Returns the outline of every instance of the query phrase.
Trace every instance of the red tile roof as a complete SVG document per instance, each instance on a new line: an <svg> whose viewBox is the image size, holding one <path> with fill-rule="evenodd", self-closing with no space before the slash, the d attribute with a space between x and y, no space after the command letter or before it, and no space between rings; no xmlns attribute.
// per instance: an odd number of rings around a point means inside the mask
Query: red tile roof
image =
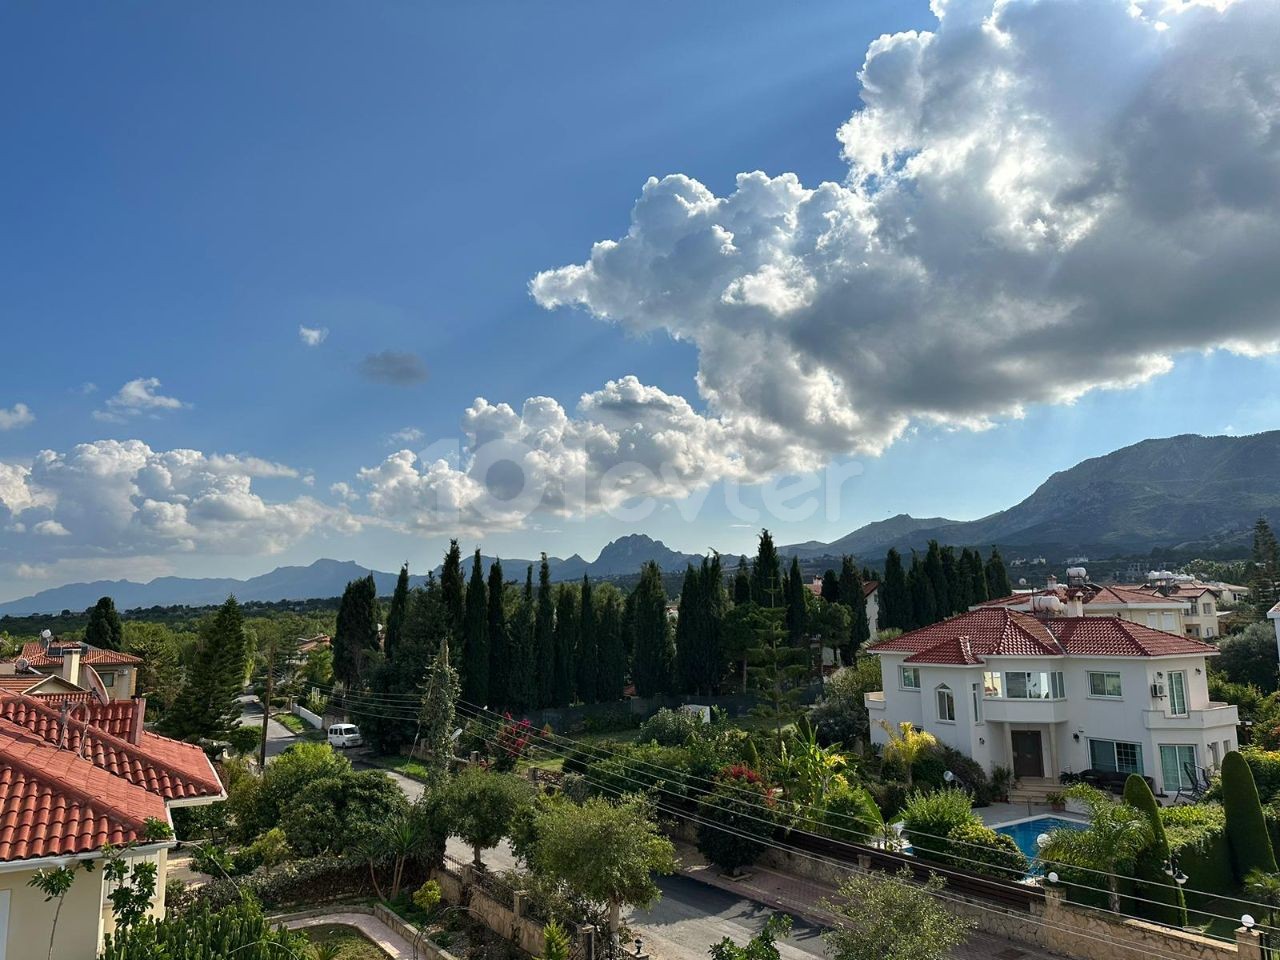
<svg viewBox="0 0 1280 960"><path fill-rule="evenodd" d="M143 663L142 658L120 651L106 650L82 643L82 663L98 666L134 665ZM26 643L20 656L26 659L32 667L60 666L63 659L60 648L56 641L52 647L55 652L52 656L39 641Z"/></svg>
<svg viewBox="0 0 1280 960"><path fill-rule="evenodd" d="M1172 603L1177 603L1176 599L1143 591L1134 587L1114 585L1115 586L1096 586L1092 595L1085 595L1084 603L1151 605L1168 606Z"/></svg>
<svg viewBox="0 0 1280 960"><path fill-rule="evenodd" d="M1280 618L1280 601L1276 605L1271 608L1268 612L1268 617L1276 618Z"/></svg>
<svg viewBox="0 0 1280 960"><path fill-rule="evenodd" d="M44 703L34 698L0 692L0 719L26 729L47 742L84 756L94 766L168 800L213 797L222 795L222 785L211 765L199 747L144 733L136 745L81 720L86 711L75 706L64 725L62 708Z"/></svg>
<svg viewBox="0 0 1280 960"><path fill-rule="evenodd" d="M906 662L963 665L977 664L992 656L1117 656L1150 657L1176 655L1215 656L1218 648L1199 640L1165 632L1115 617L1061 617L1042 620L1022 612L997 606L980 608L870 646L871 653L908 653Z"/></svg>
<svg viewBox="0 0 1280 960"><path fill-rule="evenodd" d="M143 839L148 818L168 821L163 799L81 759L76 753L60 749L30 731L10 723L0 723L0 862L90 852L108 843L121 844Z"/></svg>
<svg viewBox="0 0 1280 960"><path fill-rule="evenodd" d="M1175 655L1217 656L1217 647L1196 639L1163 631L1116 617L1079 617L1050 619L1045 623L1069 654L1081 656L1122 656L1153 657Z"/></svg>

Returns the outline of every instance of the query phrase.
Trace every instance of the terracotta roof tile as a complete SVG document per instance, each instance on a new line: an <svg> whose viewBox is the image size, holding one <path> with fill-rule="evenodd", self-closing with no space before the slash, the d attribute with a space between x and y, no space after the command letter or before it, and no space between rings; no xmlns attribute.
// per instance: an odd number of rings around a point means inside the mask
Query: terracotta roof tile
<svg viewBox="0 0 1280 960"><path fill-rule="evenodd" d="M90 764L71 751L58 748L26 729L6 721L0 721L0 858L0 862L90 852L108 843L120 844L143 839L147 819L168 820L163 799Z"/></svg>
<svg viewBox="0 0 1280 960"><path fill-rule="evenodd" d="M136 745L82 720L86 711L76 705L64 725L62 707L47 704L35 698L0 692L0 718L28 730L46 742L82 755L94 766L168 800L220 796L223 786L200 747L145 733ZM94 717L91 707L87 716Z"/></svg>
<svg viewBox="0 0 1280 960"><path fill-rule="evenodd" d="M867 647L871 653L908 653L906 662L963 665L977 664L992 656L1118 656L1149 657L1176 655L1211 656L1219 652L1212 644L1152 628L1116 617L1057 617L1042 620L1025 613L998 606L980 608Z"/></svg>

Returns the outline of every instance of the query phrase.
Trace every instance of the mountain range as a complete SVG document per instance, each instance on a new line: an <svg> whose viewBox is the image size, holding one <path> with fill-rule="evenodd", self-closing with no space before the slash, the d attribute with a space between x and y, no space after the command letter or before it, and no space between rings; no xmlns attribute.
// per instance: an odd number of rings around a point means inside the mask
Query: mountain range
<svg viewBox="0 0 1280 960"><path fill-rule="evenodd" d="M958 521L940 517L916 518L903 514L868 524L830 542L814 541L781 546L779 553L807 560L851 554L864 563L877 565L891 547L902 550L926 546L930 539L961 546L1016 548L1061 558L1073 554L1109 555L1143 553L1156 549L1182 553L1235 549L1246 553L1254 521L1263 515L1280 525L1280 430L1244 437L1184 435L1143 441L1054 474L1019 504L976 520ZM371 572L354 562L323 559L306 566L287 566L250 579L161 577L144 584L124 580L69 584L0 604L0 616L85 610L103 596L112 596L120 609L176 605L202 606L221 602L231 592L243 601L303 600L339 596L348 581ZM554 581L634 575L643 563L654 560L666 571L677 571L702 556L679 552L643 534L631 534L608 543L593 562L578 555L548 559ZM372 571L381 595L391 594L397 574ZM502 558L508 578L521 577L530 560ZM426 578L413 576L415 586ZM481 557L486 570L491 558Z"/></svg>

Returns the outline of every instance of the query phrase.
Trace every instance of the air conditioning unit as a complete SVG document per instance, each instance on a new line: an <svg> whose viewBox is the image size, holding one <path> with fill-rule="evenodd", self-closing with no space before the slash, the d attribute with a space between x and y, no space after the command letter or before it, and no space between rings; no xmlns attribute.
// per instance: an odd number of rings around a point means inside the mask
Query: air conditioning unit
<svg viewBox="0 0 1280 960"><path fill-rule="evenodd" d="M1150 688L1152 697L1154 698L1161 699L1165 697L1165 685L1162 679L1152 682Z"/></svg>

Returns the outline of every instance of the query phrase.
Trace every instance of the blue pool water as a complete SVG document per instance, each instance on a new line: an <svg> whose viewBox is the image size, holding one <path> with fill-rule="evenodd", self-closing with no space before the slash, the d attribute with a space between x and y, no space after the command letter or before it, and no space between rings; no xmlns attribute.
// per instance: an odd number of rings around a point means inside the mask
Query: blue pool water
<svg viewBox="0 0 1280 960"><path fill-rule="evenodd" d="M1037 838L1041 835L1062 828L1076 830L1085 830L1088 825L1082 822L1051 816L1042 816L1028 820L994 827L996 832L1012 837L1019 848L1029 860L1034 860L1038 854Z"/></svg>

